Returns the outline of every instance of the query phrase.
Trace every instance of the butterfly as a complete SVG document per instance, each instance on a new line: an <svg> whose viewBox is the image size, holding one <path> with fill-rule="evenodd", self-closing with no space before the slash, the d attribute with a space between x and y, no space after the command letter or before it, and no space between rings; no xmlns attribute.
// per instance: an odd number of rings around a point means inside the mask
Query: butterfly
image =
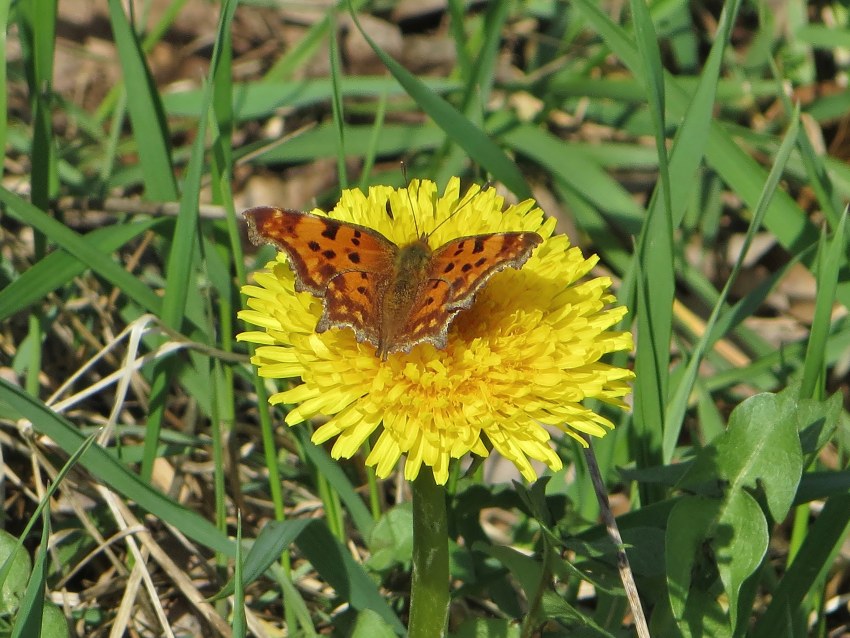
<svg viewBox="0 0 850 638"><path fill-rule="evenodd" d="M376 347L376 355L385 361L390 353L409 352L415 345L428 342L440 349L445 349L449 326L456 315L471 305L477 292L496 273L506 268L520 269L543 239L535 232L508 232L481 234L453 239L433 251L423 233L417 240L398 246L374 229L348 222L304 212L260 205L244 212L252 242L256 244L269 243L286 253L295 276L295 290L306 291L323 300L323 312L314 330L320 333L332 328L352 328L357 342L367 342Z"/></svg>

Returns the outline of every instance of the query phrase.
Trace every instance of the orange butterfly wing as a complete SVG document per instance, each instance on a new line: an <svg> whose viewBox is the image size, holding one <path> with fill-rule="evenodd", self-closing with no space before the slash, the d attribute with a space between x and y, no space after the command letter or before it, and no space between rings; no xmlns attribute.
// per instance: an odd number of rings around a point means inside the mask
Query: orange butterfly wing
<svg viewBox="0 0 850 638"><path fill-rule="evenodd" d="M296 277L296 288L300 291L307 291L323 299L329 282L334 276L348 271L369 272L385 276L390 276L397 246L372 229L351 223L303 212L273 207L259 206L243 212L249 226L249 237L255 244L270 243L287 254Z"/></svg>
<svg viewBox="0 0 850 638"><path fill-rule="evenodd" d="M526 262L534 248L543 241L539 234L532 232L510 232L506 233L492 233L459 238L451 241L436 250L432 257L429 278L444 280L450 285L451 289L448 300L448 306L453 309L462 309L470 306L476 293L493 274L509 267L519 269Z"/></svg>
<svg viewBox="0 0 850 638"><path fill-rule="evenodd" d="M417 343L430 341L438 348L445 348L449 324L457 313L471 306L476 292L497 272L509 267L519 269L529 258L534 248L542 242L542 238L534 232L510 232L485 234L460 238L451 241L436 250L431 257L427 279L420 288L403 331L407 344L405 351Z"/></svg>
<svg viewBox="0 0 850 638"><path fill-rule="evenodd" d="M378 346L382 293L392 275L397 246L372 229L351 223L298 211L263 206L245 210L251 240L256 244L270 243L287 254L296 279L296 290L306 291L323 300L323 313L315 329L321 333L332 327L351 327L355 332L358 341L368 341Z"/></svg>
<svg viewBox="0 0 850 638"><path fill-rule="evenodd" d="M445 348L449 326L455 315L472 304L475 294L494 273L509 267L520 268L543 238L532 232L491 233L454 239L430 254L424 239L419 240L425 247L426 254L409 249L418 242L401 249L371 228L299 211L261 206L244 211L253 243L270 243L287 254L296 279L296 289L323 299L323 313L316 327L318 333L334 327L351 327L360 342L367 341L378 347L377 354L384 360L390 352L408 352L418 343L431 342L438 348ZM408 256L415 254L428 260L423 272L416 274L396 264L401 250ZM393 290L390 301L386 299L390 285ZM383 316L392 310L392 316Z"/></svg>

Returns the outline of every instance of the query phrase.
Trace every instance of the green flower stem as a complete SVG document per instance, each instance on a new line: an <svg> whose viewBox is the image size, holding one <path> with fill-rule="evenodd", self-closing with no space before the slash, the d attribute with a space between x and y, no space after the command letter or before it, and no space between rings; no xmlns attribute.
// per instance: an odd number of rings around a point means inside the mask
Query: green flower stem
<svg viewBox="0 0 850 638"><path fill-rule="evenodd" d="M412 483L413 531L413 567L410 612L408 634L409 638L431 638L445 636L449 609L449 563L446 506L446 491L444 487L436 485L432 472L423 469Z"/></svg>

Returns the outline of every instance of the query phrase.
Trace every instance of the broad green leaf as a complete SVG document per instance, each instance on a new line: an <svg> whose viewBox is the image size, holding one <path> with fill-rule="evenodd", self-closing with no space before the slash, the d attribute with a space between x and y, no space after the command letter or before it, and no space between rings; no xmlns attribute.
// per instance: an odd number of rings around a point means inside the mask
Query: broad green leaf
<svg viewBox="0 0 850 638"><path fill-rule="evenodd" d="M520 638L521 632L521 628L519 624L513 621L505 619L477 618L470 618L466 620L451 634L452 638Z"/></svg>
<svg viewBox="0 0 850 638"><path fill-rule="evenodd" d="M539 560L528 556L511 547L499 546L486 546L482 543L477 543L473 548L497 559L502 564L509 569L524 591L527 600L534 600L543 584L540 579L544 576L543 566Z"/></svg>
<svg viewBox="0 0 850 638"><path fill-rule="evenodd" d="M733 491L724 503L720 515L713 528L714 537L709 540L715 561L729 601L730 623L733 628L737 628L739 621L738 617L739 609L738 600L744 581L756 571L767 551L769 536L767 522L760 507L753 497L747 491Z"/></svg>
<svg viewBox="0 0 850 638"><path fill-rule="evenodd" d="M731 414L727 432L701 451L694 465L680 481L679 487L696 490L718 481L727 483L725 490L727 495L740 490L764 491L767 506L774 520L782 520L791 506L802 472L802 455L797 428L797 400L788 392L777 395L765 393L746 399Z"/></svg>
<svg viewBox="0 0 850 638"><path fill-rule="evenodd" d="M706 583L700 579L696 584L692 583L693 577L709 572L711 568L708 554L705 549L706 541L705 535L719 515L720 509L720 501L713 499L694 495L678 501L669 514L665 547L665 560L667 567L667 582L668 594L674 618L680 621L684 619L692 589L705 589Z"/></svg>
<svg viewBox="0 0 850 638"><path fill-rule="evenodd" d="M31 575L14 620L11 634L11 638L40 638L43 615L43 607L45 600L45 586L48 569L48 542L50 534L50 513L49 508L45 508L42 513L42 521L43 525L40 545L36 551Z"/></svg>
<svg viewBox="0 0 850 638"><path fill-rule="evenodd" d="M67 638L69 634L68 622L63 612L57 605L50 601L45 601L42 612L41 638Z"/></svg>
<svg viewBox="0 0 850 638"><path fill-rule="evenodd" d="M548 590L542 593L541 607L543 619L556 621L564 627L570 630L569 636L576 636L606 638L614 638L614 634L609 633L600 627L587 615L583 613L570 604L555 592Z"/></svg>
<svg viewBox="0 0 850 638"><path fill-rule="evenodd" d="M373 527L369 539L368 544L371 554L367 562L369 568L378 572L399 564L409 566L412 559L413 533L412 509L409 503L403 503L386 512Z"/></svg>
<svg viewBox="0 0 850 638"><path fill-rule="evenodd" d="M351 638L395 638L397 634L393 627L386 622L378 613L369 609L364 609L358 613L354 628L350 634Z"/></svg>
<svg viewBox="0 0 850 638"><path fill-rule="evenodd" d="M16 612L24 592L32 570L32 564L29 554L13 535L4 530L0 530L0 564L5 564L14 551L14 556L11 560L5 579L0 586L0 614L12 615Z"/></svg>

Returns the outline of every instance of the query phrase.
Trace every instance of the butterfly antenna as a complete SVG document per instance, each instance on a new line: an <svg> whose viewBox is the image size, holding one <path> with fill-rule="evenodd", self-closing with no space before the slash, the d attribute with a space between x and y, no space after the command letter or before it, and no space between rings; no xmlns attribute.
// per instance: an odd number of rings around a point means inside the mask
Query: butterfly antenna
<svg viewBox="0 0 850 638"><path fill-rule="evenodd" d="M405 186L405 187L409 187L409 182L406 163L403 159L400 162L400 168Z"/></svg>
<svg viewBox="0 0 850 638"><path fill-rule="evenodd" d="M444 224L450 220L464 208L468 204L473 200L476 195L483 192L489 188L489 183L474 193L468 192L457 206L447 217L434 227L429 235L430 236Z"/></svg>

